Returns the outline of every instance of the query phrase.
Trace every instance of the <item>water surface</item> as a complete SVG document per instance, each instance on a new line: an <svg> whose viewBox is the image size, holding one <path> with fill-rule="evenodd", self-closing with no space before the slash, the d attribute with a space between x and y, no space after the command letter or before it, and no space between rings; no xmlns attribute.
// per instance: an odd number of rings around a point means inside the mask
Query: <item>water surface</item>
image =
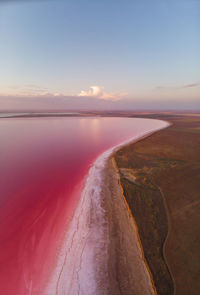
<svg viewBox="0 0 200 295"><path fill-rule="evenodd" d="M0 274L0 294L9 295L43 294L42 291L55 267L63 239L80 197L84 185L84 181L90 167L96 158L104 151L131 138L141 135L148 131L164 126L164 122L147 119L119 118L96 118L70 117L68 118L14 118L0 119L0 137L1 141L0 152Z"/></svg>

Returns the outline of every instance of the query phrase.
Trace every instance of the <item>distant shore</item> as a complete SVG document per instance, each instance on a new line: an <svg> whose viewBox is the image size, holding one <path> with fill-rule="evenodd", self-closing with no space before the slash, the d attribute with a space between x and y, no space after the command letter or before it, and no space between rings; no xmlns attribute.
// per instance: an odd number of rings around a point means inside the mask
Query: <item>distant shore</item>
<svg viewBox="0 0 200 295"><path fill-rule="evenodd" d="M78 112L9 112L11 113L7 112L9 113L0 113L0 118L26 118L33 117L31 118L38 117L66 117L75 116L79 116L82 114Z"/></svg>

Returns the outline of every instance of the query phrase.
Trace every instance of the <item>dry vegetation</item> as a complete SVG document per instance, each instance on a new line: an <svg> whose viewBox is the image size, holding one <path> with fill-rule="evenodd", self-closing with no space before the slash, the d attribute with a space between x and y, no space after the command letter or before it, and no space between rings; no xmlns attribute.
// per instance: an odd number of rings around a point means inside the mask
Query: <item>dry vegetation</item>
<svg viewBox="0 0 200 295"><path fill-rule="evenodd" d="M195 295L200 294L200 282L199 278L200 274L200 215L200 116L189 116L168 114L151 115L144 116L167 120L174 124L168 128L158 132L136 143L126 147L117 152L115 158L120 172L121 182L125 196L138 226L145 256L153 276L157 290L159 295L169 295L174 293L178 295Z"/></svg>

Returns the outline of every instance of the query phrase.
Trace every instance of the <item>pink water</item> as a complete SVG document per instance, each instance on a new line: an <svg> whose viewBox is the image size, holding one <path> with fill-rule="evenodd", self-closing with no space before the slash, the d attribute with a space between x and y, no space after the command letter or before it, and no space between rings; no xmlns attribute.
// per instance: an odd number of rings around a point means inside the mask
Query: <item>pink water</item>
<svg viewBox="0 0 200 295"><path fill-rule="evenodd" d="M45 295L42 291L56 265L57 259L63 238L81 195L81 191L84 185L84 181L90 167L99 154L111 147L131 138L141 135L150 130L162 127L163 122L154 120L140 119L110 118L69 118L36 118L0 119L0 138L1 142L0 151L0 295L23 295L30 294L34 295L41 294Z"/></svg>

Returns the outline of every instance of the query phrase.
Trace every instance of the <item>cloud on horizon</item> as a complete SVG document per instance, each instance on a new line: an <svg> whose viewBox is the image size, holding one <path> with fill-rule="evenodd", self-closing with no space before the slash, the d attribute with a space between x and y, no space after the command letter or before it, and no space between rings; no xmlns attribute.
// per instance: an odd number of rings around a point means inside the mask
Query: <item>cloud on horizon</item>
<svg viewBox="0 0 200 295"><path fill-rule="evenodd" d="M67 97L69 96L58 91L54 92L50 92L47 88L43 87L33 84L25 84L27 85L19 86L13 85L6 88L5 89L4 93L0 93L0 96L4 96L6 97L10 96L23 97ZM104 87L100 86L90 86L88 90L83 90L79 93L72 96L77 97L88 97L95 98L103 100L107 100L116 101L125 98L127 98L127 93L111 93L105 92Z"/></svg>
<svg viewBox="0 0 200 295"><path fill-rule="evenodd" d="M198 83L185 84L187 85L182 86L182 88L188 88L199 87L200 86L200 82L196 82Z"/></svg>
<svg viewBox="0 0 200 295"><path fill-rule="evenodd" d="M64 96L62 93L58 92L49 92L48 88L43 87L33 84L25 84L27 85L19 86L13 85L5 88L4 93L0 93L0 96L4 96L7 97L11 96L20 97L30 97L49 96L47 97L53 96L57 97L60 96Z"/></svg>
<svg viewBox="0 0 200 295"><path fill-rule="evenodd" d="M79 97L83 96L84 97L91 97L108 100L113 100L113 101L121 99L126 97L127 94L125 93L108 93L104 91L104 87L100 86L90 86L89 90L82 90L78 95Z"/></svg>
<svg viewBox="0 0 200 295"><path fill-rule="evenodd" d="M179 99L177 98L172 100L164 99L158 101L156 98L152 99L136 99L126 98L118 100L102 99L98 97L80 95L82 96L57 96L54 94L35 96L0 96L0 111L19 111L17 112L26 111L92 111L109 111L115 110L120 111L127 110L131 111L138 110L200 110L200 98L189 99Z"/></svg>
<svg viewBox="0 0 200 295"><path fill-rule="evenodd" d="M186 85L178 86L158 86L154 89L162 89L160 90L164 89L169 90L167 89L171 90L169 89L175 90L175 89L179 90L177 89L193 88L198 87L200 86L200 82L195 82L197 83L184 84Z"/></svg>

